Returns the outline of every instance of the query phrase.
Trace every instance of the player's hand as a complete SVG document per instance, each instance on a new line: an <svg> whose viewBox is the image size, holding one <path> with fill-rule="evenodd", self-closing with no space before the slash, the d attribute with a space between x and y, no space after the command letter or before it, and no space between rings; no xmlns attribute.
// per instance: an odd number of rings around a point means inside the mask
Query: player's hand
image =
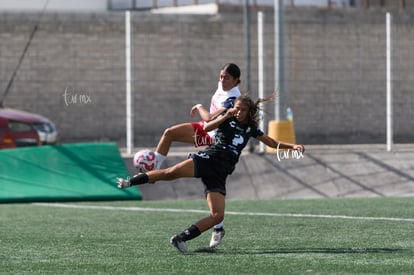
<svg viewBox="0 0 414 275"><path fill-rule="evenodd" d="M295 144L293 147L294 150L297 150L303 153L304 151L305 153L305 147L302 145Z"/></svg>
<svg viewBox="0 0 414 275"><path fill-rule="evenodd" d="M233 116L237 113L238 110L235 108L229 108L226 113L225 115L228 119L229 118Z"/></svg>
<svg viewBox="0 0 414 275"><path fill-rule="evenodd" d="M196 104L198 105L194 105L191 110L190 112L190 116L193 117L195 116L198 110L198 107L200 107L200 104Z"/></svg>

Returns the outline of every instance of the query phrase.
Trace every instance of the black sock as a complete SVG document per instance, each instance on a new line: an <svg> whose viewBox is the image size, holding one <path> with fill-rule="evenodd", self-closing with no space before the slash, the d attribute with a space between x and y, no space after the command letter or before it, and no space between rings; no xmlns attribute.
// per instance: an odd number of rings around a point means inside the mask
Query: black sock
<svg viewBox="0 0 414 275"><path fill-rule="evenodd" d="M213 230L217 232L225 231L224 230L224 228L222 227L218 228L214 228Z"/></svg>
<svg viewBox="0 0 414 275"><path fill-rule="evenodd" d="M139 185L143 184L148 183L149 177L148 179L148 175L144 173L139 173L141 174L134 175L130 180L131 186L135 185Z"/></svg>
<svg viewBox="0 0 414 275"><path fill-rule="evenodd" d="M201 235L201 231L194 225L191 226L185 230L179 235L180 237L183 241L187 241L195 238Z"/></svg>

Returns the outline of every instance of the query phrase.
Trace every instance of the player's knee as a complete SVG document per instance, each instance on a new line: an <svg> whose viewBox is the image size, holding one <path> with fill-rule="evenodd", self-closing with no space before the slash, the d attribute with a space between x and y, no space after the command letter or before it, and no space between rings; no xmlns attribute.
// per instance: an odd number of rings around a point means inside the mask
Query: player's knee
<svg viewBox="0 0 414 275"><path fill-rule="evenodd" d="M165 169L165 176L167 180L171 180L179 178L180 176L178 169L177 170L175 166Z"/></svg>
<svg viewBox="0 0 414 275"><path fill-rule="evenodd" d="M163 135L164 137L169 139L173 139L175 135L175 133L174 129L170 127L170 128L165 129Z"/></svg>

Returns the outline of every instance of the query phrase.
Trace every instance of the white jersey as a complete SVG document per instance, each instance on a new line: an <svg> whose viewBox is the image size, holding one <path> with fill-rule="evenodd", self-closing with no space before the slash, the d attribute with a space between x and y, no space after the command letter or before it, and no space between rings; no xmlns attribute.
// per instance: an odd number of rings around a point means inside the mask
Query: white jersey
<svg viewBox="0 0 414 275"><path fill-rule="evenodd" d="M227 109L232 108L234 107L234 103L235 99L241 95L241 93L237 85L228 91L224 91L222 87L221 82L218 82L218 86L216 91L212 97L211 99L210 108L210 113L212 113L216 112L219 108L224 107ZM218 129L216 129L209 132L208 131L208 135L211 137L215 136L216 130Z"/></svg>
<svg viewBox="0 0 414 275"><path fill-rule="evenodd" d="M218 85L216 92L214 94L211 99L210 108L210 113L213 113L219 109L219 108L224 107L228 109L234 107L234 101L237 97L241 95L241 93L237 85L228 91L224 91L222 88L221 82L219 82Z"/></svg>

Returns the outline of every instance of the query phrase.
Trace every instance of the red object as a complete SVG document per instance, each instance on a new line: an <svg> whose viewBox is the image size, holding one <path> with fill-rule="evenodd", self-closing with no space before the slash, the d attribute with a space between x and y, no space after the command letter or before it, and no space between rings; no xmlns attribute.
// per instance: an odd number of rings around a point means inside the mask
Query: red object
<svg viewBox="0 0 414 275"><path fill-rule="evenodd" d="M39 134L38 130L34 127L39 124L50 123L48 119L40 115L30 113L18 110L6 108L0 108L0 149L9 148L13 148L27 146L36 146L42 144Z"/></svg>

